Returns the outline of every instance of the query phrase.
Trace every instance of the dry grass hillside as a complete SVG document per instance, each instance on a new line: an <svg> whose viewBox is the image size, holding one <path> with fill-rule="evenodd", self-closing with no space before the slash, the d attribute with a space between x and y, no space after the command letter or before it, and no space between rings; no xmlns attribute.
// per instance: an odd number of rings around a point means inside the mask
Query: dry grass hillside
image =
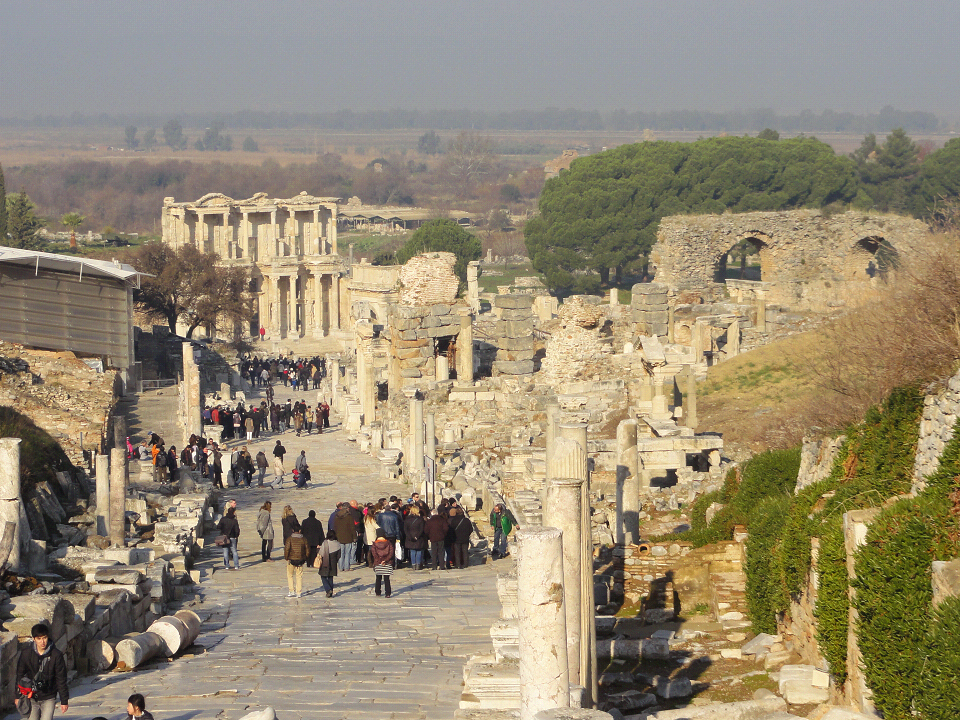
<svg viewBox="0 0 960 720"><path fill-rule="evenodd" d="M894 388L912 383L924 386L955 373L960 364L960 235L952 231L931 236L927 252L913 264L902 266L873 304L857 309L817 330L787 338L752 351L711 368L697 395L701 428L723 432L727 448L734 457L764 449L790 447L807 435L834 432L861 420L867 408L883 400Z"/></svg>

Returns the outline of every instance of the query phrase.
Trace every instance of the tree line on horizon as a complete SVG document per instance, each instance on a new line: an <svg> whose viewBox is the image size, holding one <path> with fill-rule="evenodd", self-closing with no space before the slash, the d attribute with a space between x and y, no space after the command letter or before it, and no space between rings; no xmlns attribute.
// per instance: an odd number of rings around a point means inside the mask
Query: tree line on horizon
<svg viewBox="0 0 960 720"><path fill-rule="evenodd" d="M203 131L209 128L244 130L315 129L346 131L417 129L492 131L606 131L610 132L675 131L750 133L773 127L785 133L888 133L899 126L912 133L927 133L951 129L947 122L931 112L901 110L888 105L876 113L839 112L827 109L817 114L808 109L796 114L780 114L769 108L748 109L718 112L700 110L632 111L621 109L606 111L556 107L507 111L456 109L395 109L359 111L346 109L329 112L298 112L246 110L231 112L157 114L145 113L38 115L31 118L0 117L0 128L121 127L130 126L160 128L173 121L185 128Z"/></svg>

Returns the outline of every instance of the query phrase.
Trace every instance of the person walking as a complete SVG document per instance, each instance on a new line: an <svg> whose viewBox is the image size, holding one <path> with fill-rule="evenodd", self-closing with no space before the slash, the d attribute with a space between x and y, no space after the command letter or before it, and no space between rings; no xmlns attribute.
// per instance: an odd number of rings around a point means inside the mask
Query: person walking
<svg viewBox="0 0 960 720"><path fill-rule="evenodd" d="M315 510L309 510L308 517L303 522L301 526L301 533L307 543L309 551L307 561L307 566L312 567L320 546L324 540L323 528L322 523L316 516Z"/></svg>
<svg viewBox="0 0 960 720"><path fill-rule="evenodd" d="M449 528L448 520L435 509L430 517L425 522L424 531L430 543L430 550L432 570L446 569L444 544Z"/></svg>
<svg viewBox="0 0 960 720"><path fill-rule="evenodd" d="M295 459L294 468L296 472L295 485L299 488L305 488L307 481L309 478L309 468L305 454L305 450L301 450L300 455Z"/></svg>
<svg viewBox="0 0 960 720"><path fill-rule="evenodd" d="M420 508L415 505L410 505L404 524L404 535L405 539L404 546L408 551L411 570L421 570L423 566L423 553L426 548L427 538L424 532L424 521L420 514Z"/></svg>
<svg viewBox="0 0 960 720"><path fill-rule="evenodd" d="M230 554L232 553L235 567L233 569L238 571L240 567L237 545L240 534L240 528L238 520L236 518L236 507L228 507L225 514L217 525L219 532L227 538L227 543L223 547L224 569L230 569Z"/></svg>
<svg viewBox="0 0 960 720"><path fill-rule="evenodd" d="M493 547L491 555L493 559L502 558L509 556L507 549L508 537L515 524L512 516L503 504L497 503L491 512L489 520L494 532L494 538Z"/></svg>
<svg viewBox="0 0 960 720"><path fill-rule="evenodd" d="M222 478L222 454L217 443L213 442L208 460L210 469L211 477L214 487L224 489Z"/></svg>
<svg viewBox="0 0 960 720"><path fill-rule="evenodd" d="M31 633L33 644L21 651L17 664L15 680L19 689L22 679L26 679L32 686L32 690L27 696L31 701L30 720L53 720L57 695L59 695L62 714L68 711L69 697L66 662L62 653L51 638L49 626L44 623L39 623L32 626Z"/></svg>
<svg viewBox="0 0 960 720"><path fill-rule="evenodd" d="M468 567L468 549L469 539L473 529L472 524L462 513L459 508L454 507L450 509L449 520L449 525L453 535L453 560L454 568L461 569Z"/></svg>
<svg viewBox="0 0 960 720"><path fill-rule="evenodd" d="M303 571L308 553L307 543L300 531L299 522L292 527L293 531L284 543L284 558L287 562L288 597L295 597L300 598L302 593Z"/></svg>
<svg viewBox="0 0 960 720"><path fill-rule="evenodd" d="M282 487L284 472L283 460L286 450L279 439L278 439L273 450L275 479L275 487Z"/></svg>
<svg viewBox="0 0 960 720"><path fill-rule="evenodd" d="M349 551L355 543L357 535L354 517L350 510L349 503L344 502L338 510L334 513L333 520L333 527L336 533L337 539L344 549L339 558L339 569L345 571L349 571L351 564L351 557L352 553Z"/></svg>
<svg viewBox="0 0 960 720"><path fill-rule="evenodd" d="M329 429L330 425L329 421L330 409L329 405L324 401L320 405L320 410L322 418L322 429Z"/></svg>
<svg viewBox="0 0 960 720"><path fill-rule="evenodd" d="M283 510L281 519L282 533L284 544L295 528L300 529L300 523L295 513L290 505L286 505Z"/></svg>
<svg viewBox="0 0 960 720"><path fill-rule="evenodd" d="M244 421L244 427L246 434L246 438L249 443L253 437L254 425L254 421L252 413L247 415Z"/></svg>
<svg viewBox="0 0 960 720"><path fill-rule="evenodd" d="M395 556L394 543L386 538L383 530L378 530L376 539L371 546L371 552L374 562L374 569L376 578L375 591L376 596L381 596L381 585L383 585L386 598L390 598L392 593L391 579L394 569L394 562Z"/></svg>
<svg viewBox="0 0 960 720"><path fill-rule="evenodd" d="M258 487L263 487L265 474L268 467L268 460L263 450L261 448L256 457L256 464L258 471Z"/></svg>
<svg viewBox="0 0 960 720"><path fill-rule="evenodd" d="M337 576L338 572L339 559L343 549L338 540L334 529L329 527L326 538L319 549L319 553L321 560L319 571L323 587L328 598L333 597L333 578Z"/></svg>
<svg viewBox="0 0 960 720"><path fill-rule="evenodd" d="M270 501L266 501L261 508L258 514L257 523L257 530L262 540L262 548L261 550L263 562L272 561L273 542L275 537L271 514L272 505Z"/></svg>

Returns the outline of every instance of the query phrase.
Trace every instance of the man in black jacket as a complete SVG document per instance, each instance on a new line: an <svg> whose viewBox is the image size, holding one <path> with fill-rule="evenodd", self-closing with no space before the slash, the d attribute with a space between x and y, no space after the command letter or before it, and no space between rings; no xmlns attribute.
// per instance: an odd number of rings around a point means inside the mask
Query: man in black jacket
<svg viewBox="0 0 960 720"><path fill-rule="evenodd" d="M66 664L63 654L54 646L47 624L40 623L33 626L31 632L34 642L33 646L21 652L16 673L18 687L26 681L32 684L34 688L31 698L33 702L33 710L30 716L31 720L52 720L54 715L57 695L59 694L62 713L67 712L69 697Z"/></svg>
<svg viewBox="0 0 960 720"><path fill-rule="evenodd" d="M307 567L312 567L315 558L320 545L322 544L324 537L322 522L316 518L316 511L310 510L307 517L303 522L301 528L301 533L308 546Z"/></svg>

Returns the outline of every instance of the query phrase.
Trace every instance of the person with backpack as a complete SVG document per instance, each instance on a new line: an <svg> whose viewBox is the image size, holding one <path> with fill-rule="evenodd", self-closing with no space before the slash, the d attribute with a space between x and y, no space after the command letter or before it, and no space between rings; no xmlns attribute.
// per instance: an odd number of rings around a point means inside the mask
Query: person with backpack
<svg viewBox="0 0 960 720"><path fill-rule="evenodd" d="M332 528L328 528L326 538L320 547L318 553L321 560L318 573L321 578L322 584L328 598L333 597L333 578L338 575L339 558L344 549L337 539L336 531Z"/></svg>
<svg viewBox="0 0 960 720"><path fill-rule="evenodd" d="M51 720L54 715L57 695L59 695L62 714L68 711L69 697L66 662L64 656L51 639L49 627L44 623L34 624L31 630L33 644L21 651L17 665L16 678L19 708L24 698L28 698L27 704L31 706L29 714L30 720Z"/></svg>
<svg viewBox="0 0 960 720"><path fill-rule="evenodd" d="M376 540L372 543L370 551L373 559L376 579L375 586L375 596L381 596L381 586L383 583L386 598L390 598L392 593L391 584L391 579L394 569L395 552L394 543L386 538L383 530L378 530Z"/></svg>
<svg viewBox="0 0 960 720"><path fill-rule="evenodd" d="M300 598L302 594L303 570L309 553L309 549L298 524L293 527L293 531L284 543L284 558L287 562L288 597L295 597Z"/></svg>
<svg viewBox="0 0 960 720"><path fill-rule="evenodd" d="M502 503L494 506L489 519L494 532L494 538L493 547L491 555L493 559L508 557L507 547L508 537L515 524L512 516Z"/></svg>

